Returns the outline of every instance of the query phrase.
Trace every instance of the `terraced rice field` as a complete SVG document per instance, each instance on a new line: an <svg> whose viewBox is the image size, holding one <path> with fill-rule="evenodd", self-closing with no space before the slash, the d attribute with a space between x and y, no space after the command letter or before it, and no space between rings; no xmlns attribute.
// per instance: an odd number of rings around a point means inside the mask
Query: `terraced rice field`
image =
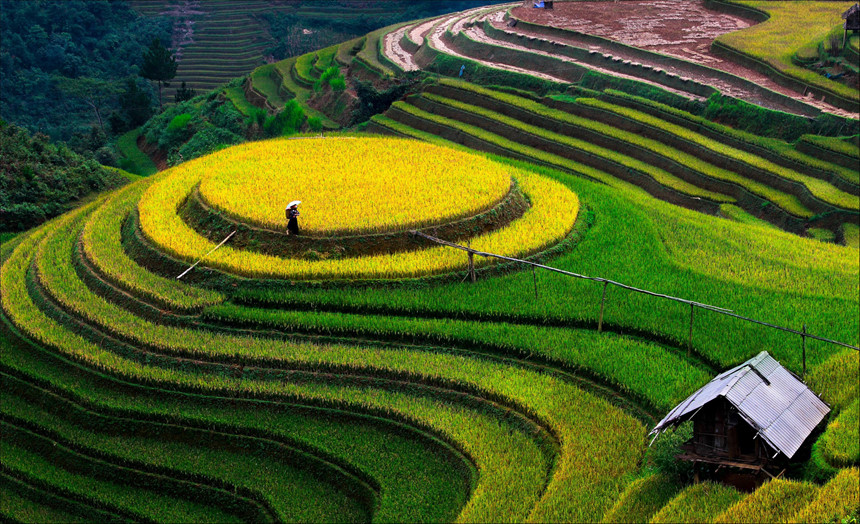
<svg viewBox="0 0 860 524"><path fill-rule="evenodd" d="M654 196L693 209L715 214L727 203L797 234L818 224L837 232L857 222L860 190L857 171L795 150L785 143L748 136L726 137L718 125L704 126L698 121L667 117L663 108L646 100L610 92L599 98L547 98L540 101L455 80L441 79L438 84L427 88L423 93L394 104L384 116L374 118L372 129L385 133L418 137L423 132L490 152L537 162L617 186L619 181L638 185ZM769 149L763 156L761 144Z"/></svg>
<svg viewBox="0 0 860 524"><path fill-rule="evenodd" d="M0 246L0 488L1 518L24 521L146 520L151 521L231 521L832 522L856 513L860 500L857 441L860 364L856 350L808 339L804 354L799 336L676 302L475 255L473 274L466 253L417 238L413 229L472 247L731 310L736 314L857 345L860 341L860 259L857 246L860 181L852 143L811 135L794 144L740 132L665 105L615 90L551 95L496 86L492 74L525 75L534 87L570 81L542 68L558 60L577 72L572 53L496 61L463 38L491 29L502 11L494 7L393 27L338 46L260 68L252 74L253 86L274 109L292 97L306 103L320 74L333 63L384 79L453 55L451 64L488 67L481 83L442 78L428 83L371 120L367 133L249 143L220 151L132 183ZM653 470L646 433L661 416L715 375L765 350L800 376L834 408L825 430L816 435L808 465L817 481L778 478L747 494L713 482L687 485ZM299 198L305 235L284 235L283 204ZM692 96L695 89L658 76L652 83ZM817 241L809 230L829 232L834 242Z"/></svg>
<svg viewBox="0 0 860 524"><path fill-rule="evenodd" d="M553 42L514 33L527 22L511 28L505 21L521 12L508 5L479 8L427 20L385 28L338 47L284 61L253 75L255 88L275 108L292 96L306 103L319 73L318 62L334 62L382 80L408 70L435 71L444 66L446 74L457 75L462 64L471 83L443 79L420 94L394 104L384 116L374 118L370 130L415 137L428 133L469 147L545 165L609 183L619 180L640 186L654 196L685 207L723 216L757 219L794 233L841 242L851 239L860 214L860 173L857 168L856 148L843 142L830 141L843 149L836 153L806 138L796 145L735 130L656 102L609 89L537 99L532 95L481 88L512 74L523 87L531 83L538 90L565 89L585 74L597 73L641 82L692 99L706 97L718 88L736 96L800 114L816 114L820 109L752 82L713 70L713 85L646 64L648 56L666 65L665 57L647 55L652 52L630 47L643 62L633 62L566 43L554 27ZM730 90L746 82L747 95ZM623 44L608 43L609 48L624 52ZM337 126L323 116L325 125ZM590 37L593 44L605 41Z"/></svg>
<svg viewBox="0 0 860 524"><path fill-rule="evenodd" d="M603 72L661 87L691 97L706 97L716 91L774 109L812 116L822 111L858 118L856 103L852 104L806 96L819 82L812 82L811 87L785 81L752 64L742 64L700 47L722 33L746 27L756 22L742 17L745 8L731 8L742 15L729 15L707 9L703 2L639 1L628 3L622 11L606 6L605 2L561 2L558 9L551 11L535 10L518 3L474 10L415 23L398 31L390 31L384 36L383 55L396 70L435 69L434 59L440 54L463 60L472 71L477 64L498 70L522 73L560 83L576 82L586 71ZM728 42L766 30L767 23L719 36L718 42ZM799 23L800 16L787 16L785 23ZM659 14L668 11L675 13L670 20ZM825 9L837 10L836 2L831 2ZM741 42L737 45L746 53L747 46ZM797 34L798 26L790 28Z"/></svg>
<svg viewBox="0 0 860 524"><path fill-rule="evenodd" d="M180 281L175 278L186 266L169 245L146 230L159 187L177 178L195 185L192 162L122 188L2 246L2 294L3 465L4 517L28 520L41 515L70 520L95 514L108 518L170 520L333 520L594 521L619 512L646 448L645 432L656 416L708 380L715 370L744 358L761 346L727 342L719 322L696 337L691 357L673 332L681 318L640 315L636 297L611 297L602 334L594 326L595 293L580 283L488 265L478 271L478 283L461 283L465 257L431 280L403 280L384 272L372 276L389 282L329 285L337 272L305 285L218 272L212 255ZM726 290L725 273L683 253L687 235L711 239L697 248L717 254L720 235L708 233L719 220L661 203L630 186L624 191L554 171L400 139L342 137L321 148L311 140L280 140L233 148L198 160L207 173L229 168L231 155L256 150L256 159L298 154L315 145L319 163L339 145L403 152L393 157L429 178L445 157L475 168L482 175L493 169L528 202L511 217L482 227L513 233L532 211L545 206L569 217L569 225L539 247L538 257L562 268L610 273L619 278L676 282L676 289L661 289L736 307L730 296L747 303L778 297L797 316L767 319L789 323L816 312L856 308L857 262L849 248L801 240L821 254L814 268L792 268L766 292L737 278ZM717 516L731 507L690 495L653 508L654 515ZM794 258L797 241L778 231L748 270L763 271L774 261ZM855 375L840 380L826 365L844 354L823 344L810 351L809 363L843 394ZM793 509L809 512L827 486L813 488ZM856 325L848 318L834 336L856 343ZM815 286L816 271L827 271L838 293ZM731 224L721 226L750 241L758 230ZM629 266L591 255L610 246ZM255 256L251 227L247 245L232 250L249 261ZM796 351L771 347L789 366L797 369ZM307 264L307 254L282 254L285 266ZM457 209L428 210L444 221L457 220ZM813 331L832 325L830 315L808 320ZM757 249L747 246L732 255L746 260ZM421 278L439 271L426 265L411 278ZM555 193L547 202L534 189L545 186ZM491 192L481 207L497 205L499 195ZM466 182L492 186L493 179L482 176ZM427 156L427 166L411 161L411 153ZM832 488L851 495L851 484L842 483ZM780 291L789 281L806 291ZM425 246L404 246L404 257ZM521 240L505 243L528 250ZM530 298L535 284L542 300Z"/></svg>
<svg viewBox="0 0 860 524"><path fill-rule="evenodd" d="M264 63L263 51L274 42L257 17L263 13L290 10L290 6L259 0L242 1L240 5L226 0L210 0L186 2L175 2L164 0L134 0L131 5L142 14L168 16L174 20L174 41L172 45L179 65L176 76L165 93L166 99L171 100L173 95L182 82L199 93L211 90L235 78L247 74Z"/></svg>

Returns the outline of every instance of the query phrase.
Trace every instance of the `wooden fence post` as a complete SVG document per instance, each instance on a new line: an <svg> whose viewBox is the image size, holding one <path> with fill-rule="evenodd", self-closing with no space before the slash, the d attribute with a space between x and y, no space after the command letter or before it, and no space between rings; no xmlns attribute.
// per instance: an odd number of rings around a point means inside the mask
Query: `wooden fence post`
<svg viewBox="0 0 860 524"><path fill-rule="evenodd" d="M691 352L692 344L693 322L694 316L693 318L694 312L694 304L690 303L690 323L688 339L688 347L687 356L690 356Z"/></svg>
<svg viewBox="0 0 860 524"><path fill-rule="evenodd" d="M532 266L533 276L534 288L535 298L537 301L538 297L538 290L536 276L536 270L535 266Z"/></svg>
<svg viewBox="0 0 860 524"><path fill-rule="evenodd" d="M603 318L604 314L604 309L606 293L608 282L604 281L602 296L601 303L599 321L598 332L601 333L602 331Z"/></svg>
<svg viewBox="0 0 860 524"><path fill-rule="evenodd" d="M802 331L803 332L802 339L802 361L803 369L801 378L805 381L806 367L806 338L807 328L806 324L803 324Z"/></svg>
<svg viewBox="0 0 860 524"><path fill-rule="evenodd" d="M469 274L473 283L476 282L476 277L474 265L474 253L470 251L469 250L468 255Z"/></svg>

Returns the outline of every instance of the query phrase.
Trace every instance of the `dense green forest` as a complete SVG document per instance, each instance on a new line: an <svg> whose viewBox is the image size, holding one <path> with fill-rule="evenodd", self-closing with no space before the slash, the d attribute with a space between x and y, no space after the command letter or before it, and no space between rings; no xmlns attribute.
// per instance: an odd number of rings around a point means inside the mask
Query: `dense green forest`
<svg viewBox="0 0 860 524"><path fill-rule="evenodd" d="M129 180L117 171L103 166L94 160L85 158L75 153L65 146L51 143L46 135L38 134L32 137L24 128L0 122L0 171L3 175L0 179L0 232L17 231L28 229L69 210L77 204L78 200L93 192L119 187Z"/></svg>
<svg viewBox="0 0 860 524"><path fill-rule="evenodd" d="M96 109L102 118L106 134L111 132L110 126L124 127L129 117L123 109L124 94L136 89L151 96L149 83L137 78L144 52L155 37L170 43L170 21L165 18L139 16L127 3L103 0L0 0L0 88L3 93L0 110L3 119L49 136L54 140L70 140L77 134L88 134L92 125L99 120Z"/></svg>

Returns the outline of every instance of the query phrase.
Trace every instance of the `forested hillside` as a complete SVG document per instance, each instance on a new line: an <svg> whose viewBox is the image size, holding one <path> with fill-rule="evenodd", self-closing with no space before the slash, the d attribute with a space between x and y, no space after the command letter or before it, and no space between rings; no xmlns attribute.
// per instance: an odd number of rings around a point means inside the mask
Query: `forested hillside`
<svg viewBox="0 0 860 524"><path fill-rule="evenodd" d="M154 37L170 42L170 21L162 16L144 17L132 10L127 2L89 1L32 1L0 0L0 88L3 94L0 104L0 116L5 120L48 135L55 140L69 140L75 133L88 133L90 126L97 122L96 107L105 121L113 113L121 111L121 93L127 91L127 77L137 75L145 51ZM149 90L148 84L141 80L139 88Z"/></svg>
<svg viewBox="0 0 860 524"><path fill-rule="evenodd" d="M116 170L106 168L94 160L85 159L64 146L52 144L45 135L30 136L27 131L17 126L0 123L0 182L0 232L18 231L31 228L74 207L79 199L93 192L119 187L129 180Z"/></svg>

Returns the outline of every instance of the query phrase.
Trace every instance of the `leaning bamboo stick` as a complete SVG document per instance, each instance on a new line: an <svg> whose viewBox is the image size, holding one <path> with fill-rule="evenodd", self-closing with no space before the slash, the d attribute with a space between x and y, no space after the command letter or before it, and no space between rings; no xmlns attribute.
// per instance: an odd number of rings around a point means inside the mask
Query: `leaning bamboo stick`
<svg viewBox="0 0 860 524"><path fill-rule="evenodd" d="M175 278L179 279L184 276L200 263L203 259L219 248L231 238L238 230L234 230L223 240L214 248L205 254L181 274Z"/></svg>

